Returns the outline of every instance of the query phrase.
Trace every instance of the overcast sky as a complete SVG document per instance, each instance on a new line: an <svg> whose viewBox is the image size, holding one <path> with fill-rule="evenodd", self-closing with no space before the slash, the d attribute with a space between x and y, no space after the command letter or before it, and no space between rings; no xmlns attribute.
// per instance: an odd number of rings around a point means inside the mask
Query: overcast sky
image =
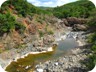
<svg viewBox="0 0 96 72"><path fill-rule="evenodd" d="M72 2L76 1L78 0L26 0L36 6L40 6L51 7L61 6L61 5Z"/></svg>

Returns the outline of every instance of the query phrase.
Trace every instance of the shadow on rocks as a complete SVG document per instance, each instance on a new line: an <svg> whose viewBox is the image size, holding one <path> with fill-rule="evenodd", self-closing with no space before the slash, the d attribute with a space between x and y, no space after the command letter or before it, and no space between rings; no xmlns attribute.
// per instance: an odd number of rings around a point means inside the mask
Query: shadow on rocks
<svg viewBox="0 0 96 72"><path fill-rule="evenodd" d="M82 46L78 46L77 48L84 49L90 49L91 46L92 48L92 44L86 44Z"/></svg>

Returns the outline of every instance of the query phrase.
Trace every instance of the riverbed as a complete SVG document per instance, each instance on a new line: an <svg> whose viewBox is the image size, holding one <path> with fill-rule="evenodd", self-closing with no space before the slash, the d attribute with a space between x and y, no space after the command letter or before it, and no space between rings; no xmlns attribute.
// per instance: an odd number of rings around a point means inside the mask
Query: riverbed
<svg viewBox="0 0 96 72"><path fill-rule="evenodd" d="M66 38L66 39L58 41L57 44L58 42L58 46L53 49L55 50L50 52L38 54L33 55L35 54L30 54L24 58L21 58L16 61L11 62L11 63L6 69L6 71L11 72L18 72L18 71L22 72L26 72L31 69L35 70L34 69L36 64L44 62L49 60L53 60L63 56L69 54L71 49L75 48L79 45L78 44L74 38Z"/></svg>

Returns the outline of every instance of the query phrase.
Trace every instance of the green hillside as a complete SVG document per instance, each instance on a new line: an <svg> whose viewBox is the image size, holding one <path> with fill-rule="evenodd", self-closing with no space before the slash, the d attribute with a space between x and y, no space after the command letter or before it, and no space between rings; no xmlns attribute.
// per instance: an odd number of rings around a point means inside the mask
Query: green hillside
<svg viewBox="0 0 96 72"><path fill-rule="evenodd" d="M24 16L25 18L26 15L39 14L49 14L49 12L48 12L37 7L36 7L30 3L27 2L27 0L9 0L3 4L1 10L2 11L7 10L8 12L8 5L10 7L14 6L13 10L16 10L18 14Z"/></svg>
<svg viewBox="0 0 96 72"><path fill-rule="evenodd" d="M88 18L86 17L90 16L90 12L93 11L91 10L95 8L94 4L92 2L85 0L84 1L82 0L80 1L78 1L66 4L62 6L54 8L53 11L54 11L53 14L57 17L61 18L72 17L84 18Z"/></svg>

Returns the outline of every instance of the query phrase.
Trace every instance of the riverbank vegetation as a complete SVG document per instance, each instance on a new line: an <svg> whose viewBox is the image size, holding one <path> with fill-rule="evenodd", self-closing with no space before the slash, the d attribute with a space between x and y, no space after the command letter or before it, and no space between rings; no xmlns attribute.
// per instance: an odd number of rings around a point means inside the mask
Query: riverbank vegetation
<svg viewBox="0 0 96 72"><path fill-rule="evenodd" d="M91 33L89 37L88 41L91 45L90 51L91 50L93 52L91 53L93 54L89 55L89 59L88 63L86 63L87 68L88 66L88 70L91 70L95 67L96 63L96 8L94 8L92 12L91 11L90 16L91 14L90 19L88 23L90 33Z"/></svg>

